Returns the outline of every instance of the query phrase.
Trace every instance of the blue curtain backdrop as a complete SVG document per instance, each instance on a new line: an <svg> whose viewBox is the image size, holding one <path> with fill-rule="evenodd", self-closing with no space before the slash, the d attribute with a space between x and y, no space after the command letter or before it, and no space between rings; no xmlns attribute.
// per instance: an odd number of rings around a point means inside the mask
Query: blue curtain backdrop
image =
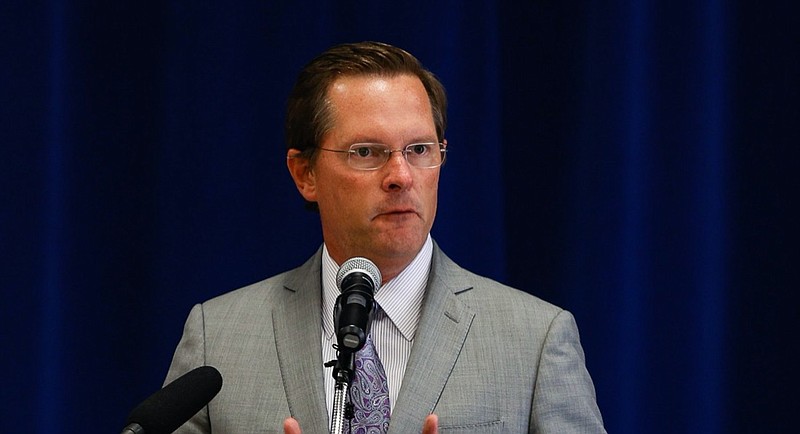
<svg viewBox="0 0 800 434"><path fill-rule="evenodd" d="M449 160L443 171L435 239L463 266L520 288L571 310L576 316L608 430L617 433L668 433L791 432L798 405L798 303L796 207L798 194L800 31L792 3L697 1L571 2L524 1L358 2L344 1L140 2L72 2L57 0L0 3L0 194L0 287L3 291L0 315L0 433L116 432L133 406L160 386L192 304L300 264L321 242L316 215L306 212L286 170L282 130L285 99L297 71L316 54L334 43L372 39L406 47L441 77L450 96Z"/></svg>

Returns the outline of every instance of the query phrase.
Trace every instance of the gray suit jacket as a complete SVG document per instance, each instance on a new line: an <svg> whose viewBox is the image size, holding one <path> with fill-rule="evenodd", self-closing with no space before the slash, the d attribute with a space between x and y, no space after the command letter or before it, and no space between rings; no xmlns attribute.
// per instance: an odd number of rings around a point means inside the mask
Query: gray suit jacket
<svg viewBox="0 0 800 434"><path fill-rule="evenodd" d="M436 247L417 334L390 424L390 433L419 433L426 414L437 413L441 433L605 433L573 315L535 297L474 274L459 267ZM196 305L190 313L166 380L170 381L197 366L212 365L223 374L223 388L215 399L177 432L184 433L282 433L282 421L290 415L297 419L306 434L328 433L328 410L325 404L321 350L321 313L320 251L301 267Z"/></svg>

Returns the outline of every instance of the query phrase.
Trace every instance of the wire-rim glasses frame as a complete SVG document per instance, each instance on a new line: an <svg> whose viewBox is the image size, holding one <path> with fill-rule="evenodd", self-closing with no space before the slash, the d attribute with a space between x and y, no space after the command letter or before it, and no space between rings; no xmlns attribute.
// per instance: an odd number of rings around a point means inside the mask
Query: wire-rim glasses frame
<svg viewBox="0 0 800 434"><path fill-rule="evenodd" d="M349 167L359 170L378 170L387 163L394 152L400 152L411 166L419 168L435 168L440 166L445 162L447 149L446 142L434 142L412 143L401 149L392 149L387 145L379 143L357 143L350 145L348 149L342 150L319 147L317 148L324 151L347 154Z"/></svg>

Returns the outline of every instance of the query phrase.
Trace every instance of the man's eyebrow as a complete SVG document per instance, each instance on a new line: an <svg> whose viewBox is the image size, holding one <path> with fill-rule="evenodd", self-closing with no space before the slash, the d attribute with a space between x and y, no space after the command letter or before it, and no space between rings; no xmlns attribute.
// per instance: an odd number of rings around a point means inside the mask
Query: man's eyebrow
<svg viewBox="0 0 800 434"><path fill-rule="evenodd" d="M380 140L376 139L372 136L355 136L356 138L345 142L344 144L349 145L355 144L366 143L382 144L386 145L386 143ZM419 143L439 143L439 139L434 136L429 136L417 136L403 144L407 145Z"/></svg>

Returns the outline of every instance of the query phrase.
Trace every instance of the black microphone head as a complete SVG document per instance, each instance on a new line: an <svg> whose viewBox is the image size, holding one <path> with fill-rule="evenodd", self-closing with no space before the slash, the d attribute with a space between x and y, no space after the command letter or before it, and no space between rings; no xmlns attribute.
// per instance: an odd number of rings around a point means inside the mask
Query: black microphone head
<svg viewBox="0 0 800 434"><path fill-rule="evenodd" d="M138 424L143 428L145 434L168 434L172 433L204 407L220 391L222 384L222 376L216 368L209 366L201 366L185 374L167 385L143 401L130 414L125 425Z"/></svg>
<svg viewBox="0 0 800 434"><path fill-rule="evenodd" d="M382 278L378 267L371 261L362 257L355 257L343 262L337 274L337 285L342 294L337 299L334 311L334 323L338 345L337 350L341 352L355 352L361 349L365 344L374 311L374 294L382 283Z"/></svg>
<svg viewBox="0 0 800 434"><path fill-rule="evenodd" d="M382 277L379 269L373 262L368 259L361 257L355 257L345 261L338 270L336 280L337 286L341 292L343 280L348 276L354 273L363 273L372 281L373 293L378 290L382 282Z"/></svg>

